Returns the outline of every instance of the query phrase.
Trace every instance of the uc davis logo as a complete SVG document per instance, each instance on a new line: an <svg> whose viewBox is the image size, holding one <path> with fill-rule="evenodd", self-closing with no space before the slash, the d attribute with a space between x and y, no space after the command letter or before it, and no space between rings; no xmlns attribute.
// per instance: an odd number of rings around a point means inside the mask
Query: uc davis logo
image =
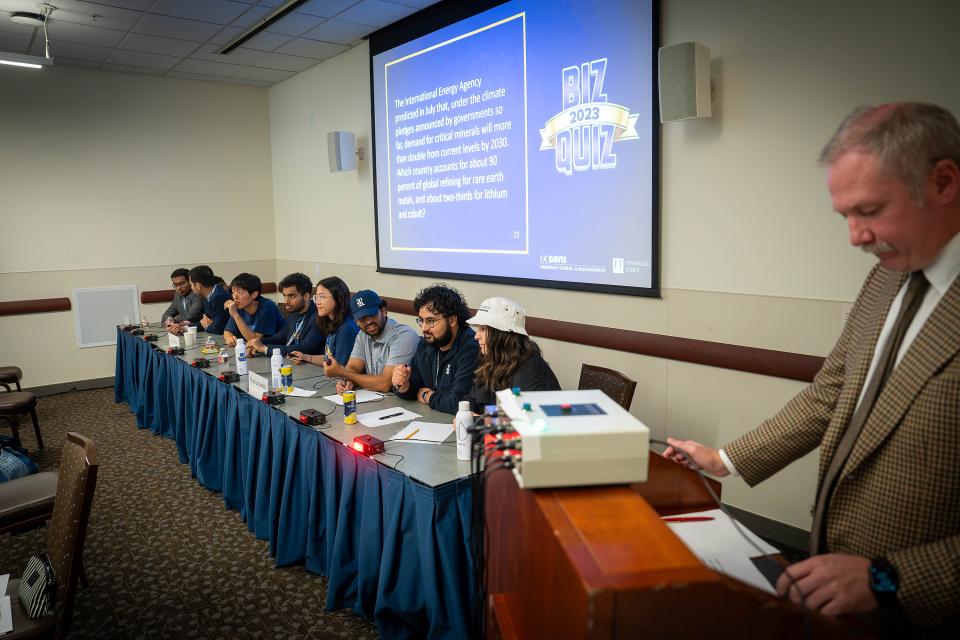
<svg viewBox="0 0 960 640"><path fill-rule="evenodd" d="M609 103L603 90L607 58L602 58L579 65L563 68L561 73L562 79L563 110L548 120L540 132L542 140L540 150L555 149L555 167L560 174L570 175L577 172L611 169L617 166L617 157L613 150L614 142L638 139L636 125L639 114L630 114L628 107Z"/></svg>

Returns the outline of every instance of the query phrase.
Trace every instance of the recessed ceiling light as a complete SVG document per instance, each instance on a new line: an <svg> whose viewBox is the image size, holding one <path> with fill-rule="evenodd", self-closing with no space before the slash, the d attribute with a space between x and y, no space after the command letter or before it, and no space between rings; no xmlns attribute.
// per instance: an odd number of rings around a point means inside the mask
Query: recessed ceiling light
<svg viewBox="0 0 960 640"><path fill-rule="evenodd" d="M15 23L36 28L42 28L44 23L44 16L40 14L25 12L16 12L11 15L10 20Z"/></svg>

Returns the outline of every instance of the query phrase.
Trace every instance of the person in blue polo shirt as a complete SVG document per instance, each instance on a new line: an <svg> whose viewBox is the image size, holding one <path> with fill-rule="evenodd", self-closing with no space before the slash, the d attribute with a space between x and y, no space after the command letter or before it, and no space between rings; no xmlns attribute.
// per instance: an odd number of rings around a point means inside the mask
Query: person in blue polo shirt
<svg viewBox="0 0 960 640"><path fill-rule="evenodd" d="M279 284L287 310L286 324L275 334L251 340L247 347L249 355L262 354L272 355L274 348L279 348L282 355L287 356L293 353L323 354L326 337L316 322L316 306L311 298L312 290L312 282L304 273L293 273L282 279Z"/></svg>
<svg viewBox="0 0 960 640"><path fill-rule="evenodd" d="M479 351L474 330L466 324L469 314L469 309L461 293L454 288L438 283L421 290L414 299L414 307L417 314L417 324L421 327L423 338L410 365L396 365L392 377L393 387L399 397L416 400L437 410L453 414L458 411L459 403L471 389Z"/></svg>
<svg viewBox="0 0 960 640"><path fill-rule="evenodd" d="M268 335L273 337L284 325L285 321L275 302L262 296L262 282L258 276L242 272L231 281L232 299L224 304L230 317L223 334L227 346L235 346L237 338L241 336L249 341Z"/></svg>
<svg viewBox="0 0 960 640"><path fill-rule="evenodd" d="M203 300L203 314L199 322L205 332L212 334L222 334L229 319L229 314L224 305L230 298L230 294L214 274L211 268L205 264L192 268L189 272L189 278L192 290Z"/></svg>
<svg viewBox="0 0 960 640"><path fill-rule="evenodd" d="M337 384L337 394L356 386L374 391L385 392L391 390L393 370L397 364L409 364L420 341L414 330L387 317L386 305L376 293L370 290L363 290L353 295L350 301L351 312L361 331L356 337L351 355L345 366L329 355L324 363L324 374L330 378L340 378Z"/></svg>

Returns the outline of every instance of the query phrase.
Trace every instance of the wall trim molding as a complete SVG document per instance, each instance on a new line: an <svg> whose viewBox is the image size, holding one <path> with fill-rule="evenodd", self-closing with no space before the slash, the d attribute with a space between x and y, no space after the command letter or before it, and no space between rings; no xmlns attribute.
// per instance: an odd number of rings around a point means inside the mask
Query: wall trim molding
<svg viewBox="0 0 960 640"><path fill-rule="evenodd" d="M72 308L70 298L66 297L61 298L36 299L32 300L17 300L0 302L0 316L67 311Z"/></svg>
<svg viewBox="0 0 960 640"><path fill-rule="evenodd" d="M621 329L543 318L527 317L526 328L532 336L636 354L806 382L811 382L823 363L823 357L745 346ZM413 301L385 296L389 311L415 316Z"/></svg>
<svg viewBox="0 0 960 640"><path fill-rule="evenodd" d="M140 295L140 302L143 304L153 303L172 302L174 295L174 290L172 289L142 291ZM266 282L262 284L263 289L263 293L277 293L277 285L273 282Z"/></svg>

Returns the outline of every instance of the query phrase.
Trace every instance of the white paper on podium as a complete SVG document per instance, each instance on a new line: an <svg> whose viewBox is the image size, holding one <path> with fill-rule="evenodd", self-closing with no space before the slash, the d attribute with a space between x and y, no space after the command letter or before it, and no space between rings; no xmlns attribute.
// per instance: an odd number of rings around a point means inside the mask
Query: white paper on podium
<svg viewBox="0 0 960 640"><path fill-rule="evenodd" d="M11 601L10 596L4 595L0 597L0 635L13 631L13 625Z"/></svg>
<svg viewBox="0 0 960 640"><path fill-rule="evenodd" d="M357 415L358 421L365 426L370 427L378 427L400 422L409 421L423 416L406 409L398 407L392 407L394 408L384 409Z"/></svg>
<svg viewBox="0 0 960 640"><path fill-rule="evenodd" d="M711 556L698 556L701 561L708 567L718 572L750 585L758 589L773 594L777 593L774 588L749 557L742 552L732 551L733 552L718 553Z"/></svg>
<svg viewBox="0 0 960 640"><path fill-rule="evenodd" d="M356 404L367 402L382 400L384 396L379 393L362 389L355 391L356 395ZM338 394L333 395L325 396L323 398L332 402L340 406L344 405L342 395Z"/></svg>
<svg viewBox="0 0 960 640"><path fill-rule="evenodd" d="M693 553L699 557L712 557L723 553L738 552L744 554L748 557L777 554L779 550L761 539L740 523L739 528L752 540L759 550L744 539L737 527L728 516L718 509L700 512L679 514L667 517L708 517L713 519L709 521L691 522L683 523L667 522L673 533L677 535Z"/></svg>

